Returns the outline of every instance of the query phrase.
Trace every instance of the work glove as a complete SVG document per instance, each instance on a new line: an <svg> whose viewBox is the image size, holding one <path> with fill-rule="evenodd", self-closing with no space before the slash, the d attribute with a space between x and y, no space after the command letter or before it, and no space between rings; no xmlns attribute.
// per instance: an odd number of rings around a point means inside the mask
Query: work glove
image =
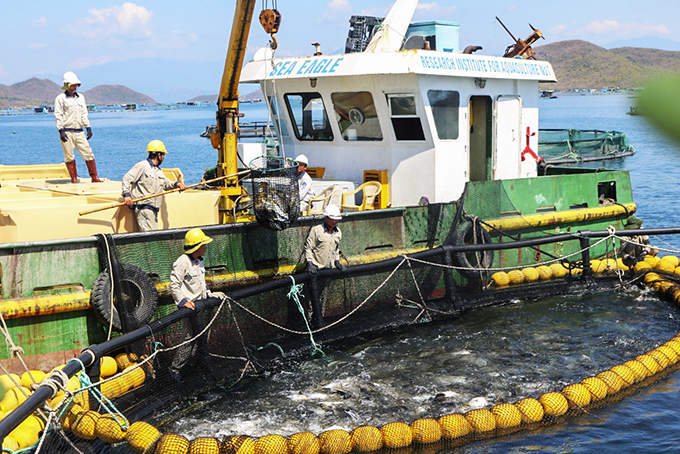
<svg viewBox="0 0 680 454"><path fill-rule="evenodd" d="M86 128L87 140L90 140L93 134L92 135L92 131L91 127L88 127Z"/></svg>
<svg viewBox="0 0 680 454"><path fill-rule="evenodd" d="M339 261L341 260L337 260L334 262L334 266L342 272L344 272L346 268L346 266Z"/></svg>
<svg viewBox="0 0 680 454"><path fill-rule="evenodd" d="M226 299L226 294L222 292L218 291L219 292L211 292L211 296L218 299L222 300Z"/></svg>
<svg viewBox="0 0 680 454"><path fill-rule="evenodd" d="M317 274L318 270L317 266L313 264L313 262L309 261L307 263L307 273L308 271L309 275L314 276Z"/></svg>
<svg viewBox="0 0 680 454"><path fill-rule="evenodd" d="M62 129L63 130L59 130L59 132L60 138L62 142L67 142L68 138L67 137L66 131Z"/></svg>

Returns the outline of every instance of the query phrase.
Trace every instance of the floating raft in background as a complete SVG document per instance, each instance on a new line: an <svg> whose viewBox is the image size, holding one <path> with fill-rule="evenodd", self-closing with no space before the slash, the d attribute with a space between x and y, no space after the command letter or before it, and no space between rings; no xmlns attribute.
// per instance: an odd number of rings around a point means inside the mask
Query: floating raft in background
<svg viewBox="0 0 680 454"><path fill-rule="evenodd" d="M629 142L625 133L617 131L585 130L570 129L539 129L539 155L544 157L547 164L565 164L615 159L633 155L636 150Z"/></svg>

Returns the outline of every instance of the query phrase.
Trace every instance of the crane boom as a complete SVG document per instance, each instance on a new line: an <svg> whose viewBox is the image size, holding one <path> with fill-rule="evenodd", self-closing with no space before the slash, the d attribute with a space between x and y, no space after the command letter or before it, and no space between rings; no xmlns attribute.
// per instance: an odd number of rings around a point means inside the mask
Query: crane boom
<svg viewBox="0 0 680 454"><path fill-rule="evenodd" d="M239 112L239 96L238 85L247 47L247 42L255 6L257 0L237 0L220 89L217 102L216 123L215 131L211 135L211 145L218 150L217 177L223 177L238 174L237 136ZM224 178L219 207L221 223L234 222L232 211L236 199L245 193L240 185L237 177Z"/></svg>

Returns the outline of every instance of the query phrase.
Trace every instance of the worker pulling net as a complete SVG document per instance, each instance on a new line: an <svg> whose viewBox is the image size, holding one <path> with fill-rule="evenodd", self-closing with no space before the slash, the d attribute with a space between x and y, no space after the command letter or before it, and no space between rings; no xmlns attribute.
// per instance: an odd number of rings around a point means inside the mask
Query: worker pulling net
<svg viewBox="0 0 680 454"><path fill-rule="evenodd" d="M255 159L250 162L252 184L253 188L253 205L256 219L260 225L272 230L283 230L296 220L300 212L300 206L297 176L297 164L293 161L277 156L263 156Z"/></svg>
<svg viewBox="0 0 680 454"><path fill-rule="evenodd" d="M617 131L583 130L571 129L540 129L539 134L539 155L544 157L548 164L560 164L584 162L619 158L635 154L635 149L629 142L625 133Z"/></svg>

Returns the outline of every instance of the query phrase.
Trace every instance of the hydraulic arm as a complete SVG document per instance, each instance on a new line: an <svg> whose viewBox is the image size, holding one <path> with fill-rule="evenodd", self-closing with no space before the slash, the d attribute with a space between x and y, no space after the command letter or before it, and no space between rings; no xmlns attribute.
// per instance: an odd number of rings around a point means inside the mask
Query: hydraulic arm
<svg viewBox="0 0 680 454"><path fill-rule="evenodd" d="M239 112L238 93L238 85L247 45L248 37L256 0L238 0L236 6L223 74L217 103L216 124L215 132L211 134L211 145L218 150L217 177L238 174L237 137ZM225 179L220 202L220 223L234 222L232 211L236 199L245 193L240 185L237 177ZM272 35L278 31L280 16L276 9L262 11L260 18L266 31Z"/></svg>

